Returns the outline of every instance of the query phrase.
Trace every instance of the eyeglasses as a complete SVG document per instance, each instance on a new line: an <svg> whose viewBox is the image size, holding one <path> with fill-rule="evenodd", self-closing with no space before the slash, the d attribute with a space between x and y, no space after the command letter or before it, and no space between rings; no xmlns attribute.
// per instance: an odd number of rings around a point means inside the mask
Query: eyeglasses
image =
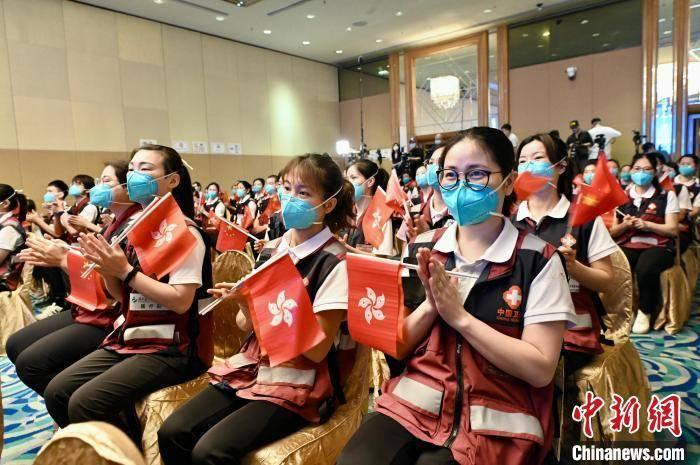
<svg viewBox="0 0 700 465"><path fill-rule="evenodd" d="M632 167L630 171L635 173L640 172L653 173L656 171L652 168L648 168L636 167Z"/></svg>
<svg viewBox="0 0 700 465"><path fill-rule="evenodd" d="M499 171L491 172L486 170L477 168L465 172L461 172L451 169L442 169L437 171L440 186L444 189L448 190L452 190L458 187L461 175L463 180L465 180L469 188L475 191L481 191L488 185L491 175L495 173L502 173Z"/></svg>

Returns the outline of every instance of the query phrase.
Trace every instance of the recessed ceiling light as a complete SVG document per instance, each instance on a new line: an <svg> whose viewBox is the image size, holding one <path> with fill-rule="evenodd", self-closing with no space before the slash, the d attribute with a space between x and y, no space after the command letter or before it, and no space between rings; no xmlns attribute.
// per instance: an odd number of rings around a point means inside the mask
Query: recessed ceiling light
<svg viewBox="0 0 700 465"><path fill-rule="evenodd" d="M537 47L538 48L542 48L545 47L541 44L538 44Z"/></svg>
<svg viewBox="0 0 700 465"><path fill-rule="evenodd" d="M483 13L488 14L492 12L492 10L490 9L485 9L484 8Z"/></svg>
<svg viewBox="0 0 700 465"><path fill-rule="evenodd" d="M607 47L611 44L607 43L604 43L603 42L602 47Z"/></svg>
<svg viewBox="0 0 700 465"><path fill-rule="evenodd" d="M376 39L375 42L378 43L382 43L383 41L383 39Z"/></svg>
<svg viewBox="0 0 700 465"><path fill-rule="evenodd" d="M346 29L347 32L348 30L348 32L352 31L352 27L348 26Z"/></svg>
<svg viewBox="0 0 700 465"><path fill-rule="evenodd" d="M556 53L552 53L551 55L552 57L556 57L559 55Z"/></svg>
<svg viewBox="0 0 700 465"><path fill-rule="evenodd" d="M672 31L671 30L667 30L662 33L665 35L667 35L671 34Z"/></svg>
<svg viewBox="0 0 700 465"><path fill-rule="evenodd" d="M165 0L154 0L152 1L156 4L161 4L165 3Z"/></svg>
<svg viewBox="0 0 700 465"><path fill-rule="evenodd" d="M383 76L385 76L389 74L389 71L384 69L378 71L378 75Z"/></svg>
<svg viewBox="0 0 700 465"><path fill-rule="evenodd" d="M311 42L306 40L304 40L303 42L302 40L302 45L307 46L311 44Z"/></svg>
<svg viewBox="0 0 700 465"><path fill-rule="evenodd" d="M403 12L401 11L397 11L395 14L395 16L402 16L403 14Z"/></svg>
<svg viewBox="0 0 700 465"><path fill-rule="evenodd" d="M666 21L666 18L661 18L657 21L660 23L662 23Z"/></svg>
<svg viewBox="0 0 700 465"><path fill-rule="evenodd" d="M548 37L550 36L550 32L548 31L546 31L542 33L543 38L544 37Z"/></svg>
<svg viewBox="0 0 700 465"><path fill-rule="evenodd" d="M343 52L343 50L336 50L335 53L338 54L342 54Z"/></svg>
<svg viewBox="0 0 700 465"><path fill-rule="evenodd" d="M308 19L314 19L316 17L315 14L307 14L306 17Z"/></svg>
<svg viewBox="0 0 700 465"><path fill-rule="evenodd" d="M220 15L215 17L215 19L218 21L224 21L226 19L225 16Z"/></svg>
<svg viewBox="0 0 700 465"><path fill-rule="evenodd" d="M592 34L592 37L599 37L600 35L600 33L596 32Z"/></svg>
<svg viewBox="0 0 700 465"><path fill-rule="evenodd" d="M584 20L580 21L580 24L583 25L590 23L588 22L590 21L586 19L582 19Z"/></svg>
<svg viewBox="0 0 700 465"><path fill-rule="evenodd" d="M273 34L272 33L272 31L268 29L264 29L266 30L263 30L263 33L267 35Z"/></svg>
<svg viewBox="0 0 700 465"><path fill-rule="evenodd" d="M523 32L522 37L525 37L523 38L529 37L529 34L525 33L524 34Z"/></svg>

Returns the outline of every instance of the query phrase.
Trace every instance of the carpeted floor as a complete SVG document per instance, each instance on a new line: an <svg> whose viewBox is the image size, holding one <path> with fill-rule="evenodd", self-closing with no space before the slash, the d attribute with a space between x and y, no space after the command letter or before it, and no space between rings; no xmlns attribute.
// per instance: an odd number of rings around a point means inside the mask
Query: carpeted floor
<svg viewBox="0 0 700 465"><path fill-rule="evenodd" d="M687 326L679 334L671 336L663 332L653 332L647 335L633 337L633 341L645 365L653 391L664 396L673 393L679 394L682 398L682 423L683 435L680 442L687 444L686 464L700 463L700 292L698 289L693 304L693 316ZM0 357L0 377L2 381L3 406L5 427L1 464L31 464L39 449L53 435L53 422L46 412L43 400L18 380L13 366L6 357Z"/></svg>

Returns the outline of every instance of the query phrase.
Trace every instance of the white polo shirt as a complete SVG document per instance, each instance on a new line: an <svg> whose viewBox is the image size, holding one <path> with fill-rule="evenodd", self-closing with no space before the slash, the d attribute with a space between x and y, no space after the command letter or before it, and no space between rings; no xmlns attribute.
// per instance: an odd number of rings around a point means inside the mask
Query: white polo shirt
<svg viewBox="0 0 700 465"><path fill-rule="evenodd" d="M641 194L637 192L636 186L634 186L628 190L631 199L633 200L633 203L638 209L644 199L650 198L654 195L655 189L654 185L649 185L649 187ZM667 194L667 198L665 214L667 215L680 212L678 197L676 196L675 191L669 191Z"/></svg>
<svg viewBox="0 0 700 465"><path fill-rule="evenodd" d="M315 313L331 310L347 310L348 306L348 279L347 264L345 260L341 260L331 271L317 291L313 302L312 302L314 314ZM273 257L282 253L289 252L290 256L295 264L316 252L324 246L333 236L330 230L326 227L318 233L300 244L290 248L289 240L292 231L287 231L282 237L276 249L273 253Z"/></svg>
<svg viewBox="0 0 700 465"><path fill-rule="evenodd" d="M589 240L587 252L589 263L595 262L608 256L619 250L617 245L610 235L605 225L600 216L595 218L591 233ZM570 207L570 203L568 199L562 195L558 203L542 218L535 220L530 213L527 200L520 203L516 217L517 221L521 221L527 218L534 219L538 225L544 217L560 219L564 218L568 212Z"/></svg>
<svg viewBox="0 0 700 465"><path fill-rule="evenodd" d="M524 315L524 325L554 321L567 321L567 327L575 326L576 316L563 265L559 255L554 255L531 283ZM456 223L450 225L434 246L434 250L445 253L454 253L455 261L455 270L467 274L469 278L459 278L458 290L460 297L464 303L478 278L489 262L494 263L505 263L511 258L518 238L518 230L510 221L504 220L502 230L497 239L484 252L478 260L471 262L459 254L459 246L457 240L457 234L458 228Z"/></svg>

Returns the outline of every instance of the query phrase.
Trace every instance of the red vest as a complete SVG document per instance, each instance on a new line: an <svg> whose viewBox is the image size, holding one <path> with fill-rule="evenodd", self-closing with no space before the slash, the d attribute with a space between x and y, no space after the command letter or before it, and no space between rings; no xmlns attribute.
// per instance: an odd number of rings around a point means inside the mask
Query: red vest
<svg viewBox="0 0 700 465"><path fill-rule="evenodd" d="M623 213L638 217L648 222L653 222L659 224L665 224L665 213L668 197L667 193L661 189L657 188L651 198L642 198L639 207L636 207L628 191L626 192L630 198L630 202L618 208ZM616 242L622 247L633 249L646 249L654 247L665 247L671 250L675 248L674 240L668 237L648 231L642 231L629 229L616 238ZM618 212L618 218L622 218L622 215Z"/></svg>
<svg viewBox="0 0 700 465"><path fill-rule="evenodd" d="M11 215L0 224L0 228L9 227L15 229L22 238L22 245L9 253L3 262L0 263L0 291L14 291L18 286L21 279L21 274L23 267L23 262L13 262L13 258L25 247L24 243L26 239L26 232L19 220L14 215L10 214Z"/></svg>
<svg viewBox="0 0 700 465"><path fill-rule="evenodd" d="M552 416L553 384L538 389L500 370L489 362L452 328L437 318L429 334L408 359L406 369L403 374L386 382L377 403L377 411L394 419L418 439L437 445L450 448L456 461L461 464L476 465L500 463L511 465L536 465L541 463L551 446L553 432ZM532 235L520 231L516 247L510 260L504 264L492 263L487 266L467 298L465 309L495 329L514 338L521 338L523 326L522 319L532 281L550 259L557 259L554 248ZM432 247L445 229L427 232L418 237L410 255L414 258L417 247ZM507 307L505 293L516 290L521 300L515 311ZM407 295L418 287L404 284L408 306L414 308L422 297ZM433 251L444 262L447 269L454 268L454 255L447 256Z"/></svg>
<svg viewBox="0 0 700 465"><path fill-rule="evenodd" d="M87 195L77 202L71 207L69 209L67 213L71 215L79 215L89 203L89 198ZM76 243L78 238L78 237L73 235L69 233L66 233L66 241L70 244Z"/></svg>

